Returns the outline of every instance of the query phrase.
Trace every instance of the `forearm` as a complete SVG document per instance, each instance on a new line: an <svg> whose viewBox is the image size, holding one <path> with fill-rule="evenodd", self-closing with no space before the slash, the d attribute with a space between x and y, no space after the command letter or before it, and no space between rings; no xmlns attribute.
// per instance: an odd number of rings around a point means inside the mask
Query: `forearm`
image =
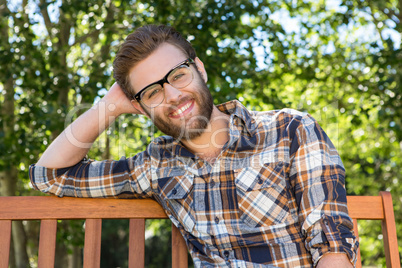
<svg viewBox="0 0 402 268"><path fill-rule="evenodd" d="M67 127L53 142L47 149L37 163L38 166L43 166L49 168L62 168L72 166L76 164L83 159L91 147L93 143L102 132L120 115L126 113L130 113L135 114L139 113L132 104L130 100L127 98L118 84L114 83L106 95L97 104L82 115Z"/></svg>
<svg viewBox="0 0 402 268"><path fill-rule="evenodd" d="M347 257L347 255L342 253L327 253L320 259L316 267L319 268L353 268L352 264Z"/></svg>
<svg viewBox="0 0 402 268"><path fill-rule="evenodd" d="M103 99L73 122L57 137L47 149L37 163L37 165L52 168L61 168L74 165L84 158L94 142L97 138L115 119L118 115L115 108L116 106L107 100Z"/></svg>

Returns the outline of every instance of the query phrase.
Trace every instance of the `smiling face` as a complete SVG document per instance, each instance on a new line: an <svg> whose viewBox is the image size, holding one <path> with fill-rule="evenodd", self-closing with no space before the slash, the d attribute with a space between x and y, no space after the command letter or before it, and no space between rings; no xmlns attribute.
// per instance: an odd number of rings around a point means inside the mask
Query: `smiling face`
<svg viewBox="0 0 402 268"><path fill-rule="evenodd" d="M160 105L154 108L148 108L135 100L132 101L135 107L141 111L153 121L156 127L164 133L178 139L190 140L199 137L207 127L210 121L213 108L213 102L212 97L206 84L207 76L202 63L197 57L195 63L190 65L194 77L191 83L185 87L178 89L167 83L164 84L164 100ZM173 67L187 59L183 51L168 43L164 43L148 57L133 67L130 71L130 81L135 93L147 86L163 78Z"/></svg>

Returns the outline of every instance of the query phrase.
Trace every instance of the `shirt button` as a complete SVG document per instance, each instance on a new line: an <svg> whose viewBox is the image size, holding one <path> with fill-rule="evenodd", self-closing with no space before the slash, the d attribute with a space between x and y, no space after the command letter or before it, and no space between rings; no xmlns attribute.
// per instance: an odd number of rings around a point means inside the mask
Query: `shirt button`
<svg viewBox="0 0 402 268"><path fill-rule="evenodd" d="M229 253L230 255L229 251L224 251L224 255L227 261L228 257L229 259Z"/></svg>
<svg viewBox="0 0 402 268"><path fill-rule="evenodd" d="M212 188L213 187L215 186L215 181L212 180L210 184Z"/></svg>
<svg viewBox="0 0 402 268"><path fill-rule="evenodd" d="M327 219L323 219L325 220L323 221L325 225L329 226L327 225L329 225L329 221Z"/></svg>
<svg viewBox="0 0 402 268"><path fill-rule="evenodd" d="M220 220L219 219L218 217L215 217L215 221L217 225L218 224Z"/></svg>
<svg viewBox="0 0 402 268"><path fill-rule="evenodd" d="M262 184L264 182L262 181L264 180L260 179L258 180L258 184Z"/></svg>
<svg viewBox="0 0 402 268"><path fill-rule="evenodd" d="M175 189L172 190L173 195L176 195L177 194L177 190Z"/></svg>

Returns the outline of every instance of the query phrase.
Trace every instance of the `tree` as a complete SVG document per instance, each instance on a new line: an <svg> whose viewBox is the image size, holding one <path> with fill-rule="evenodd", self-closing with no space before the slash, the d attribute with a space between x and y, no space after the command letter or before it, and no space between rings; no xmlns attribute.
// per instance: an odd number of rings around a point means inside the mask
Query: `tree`
<svg viewBox="0 0 402 268"><path fill-rule="evenodd" d="M91 1L65 0L57 1L35 0L18 2L1 0L0 5L0 52L0 149L3 153L0 158L0 195L34 195L28 184L27 169L64 127L103 95L112 83L112 61L122 40L138 26L151 23L172 25L191 41L208 72L208 83L217 104L237 97L249 108L257 110L278 109L289 107L310 112L323 126L339 150L347 171L347 189L349 194L377 194L379 190L390 190L394 197L397 223L401 223L401 189L398 184L401 176L402 113L401 96L402 53L400 48L401 34L401 1L343 1L333 5L331 1L296 1L284 0L275 2L236 0L230 2L221 0L185 1L156 0L152 1ZM155 133L151 123L142 117L128 115L119 119L98 141L90 153L90 158L129 156L141 151ZM58 261L72 265L80 261L79 248L82 244L82 237L73 233L82 228L82 223L61 222L62 231L58 240ZM28 245L37 231L37 224L25 225L18 223L13 232L15 267L27 267L31 254ZM384 262L378 245L374 254L368 254L368 242L362 242L363 259L372 264ZM365 230L370 233L379 227L365 224ZM376 234L366 241L377 240ZM397 224L398 230L402 232L402 224ZM67 251L76 252L68 256Z"/></svg>

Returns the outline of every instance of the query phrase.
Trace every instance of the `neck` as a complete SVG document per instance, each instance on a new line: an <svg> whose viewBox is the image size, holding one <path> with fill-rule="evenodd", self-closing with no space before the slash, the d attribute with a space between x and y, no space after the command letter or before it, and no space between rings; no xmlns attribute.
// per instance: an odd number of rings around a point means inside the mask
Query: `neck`
<svg viewBox="0 0 402 268"><path fill-rule="evenodd" d="M213 163L220 153L223 147L229 138L229 120L230 116L220 111L214 106L211 116L211 119L208 125L203 134L196 138L191 140L183 140L181 141L184 146L198 156L209 162Z"/></svg>

